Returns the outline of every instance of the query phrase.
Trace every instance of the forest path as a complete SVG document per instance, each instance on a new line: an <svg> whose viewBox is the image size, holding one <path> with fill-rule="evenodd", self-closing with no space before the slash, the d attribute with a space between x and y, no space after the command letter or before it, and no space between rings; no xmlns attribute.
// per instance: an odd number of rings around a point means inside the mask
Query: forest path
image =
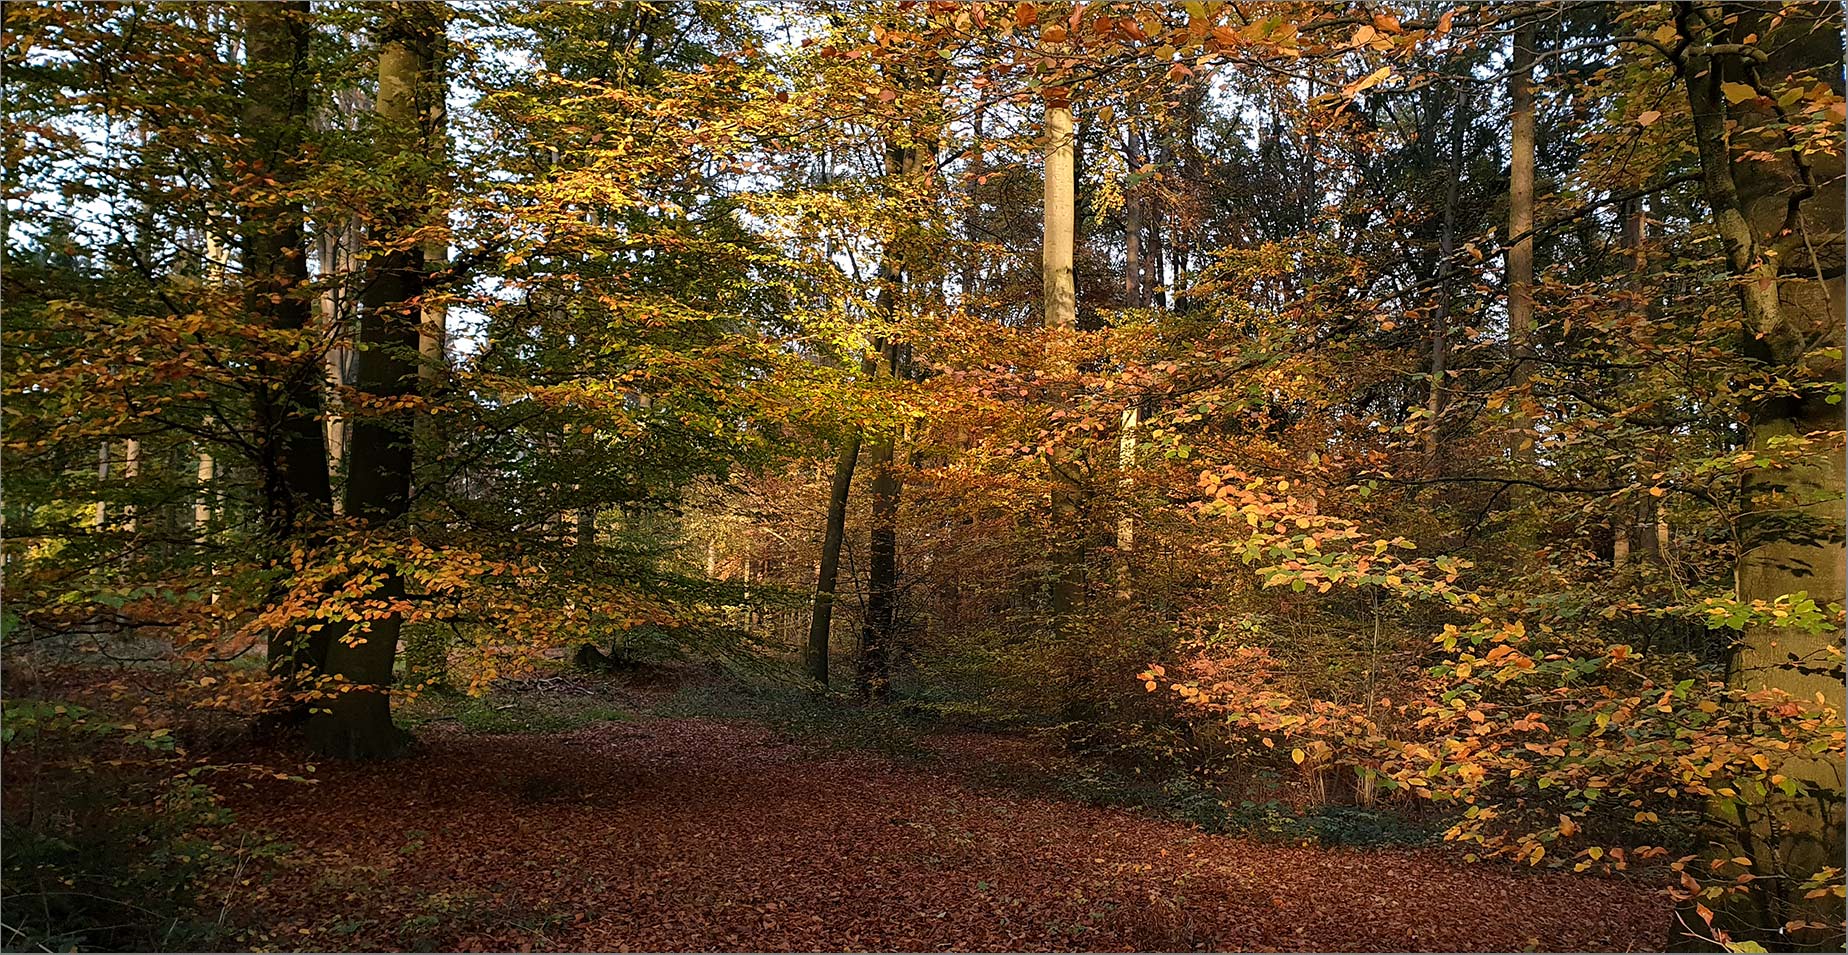
<svg viewBox="0 0 1848 955"><path fill-rule="evenodd" d="M294 845L277 870L242 899L272 929L250 944L314 949L755 950L1298 950L1397 951L1632 950L1656 946L1666 933L1666 899L1632 883L1486 865L1464 865L1448 851L1322 848L1215 835L1134 813L971 785L947 763L912 766L861 753L822 753L754 724L706 719L643 719L595 724L563 735L484 735L428 726L417 755L378 766L321 766L318 785L276 783L232 797L240 818Z"/></svg>

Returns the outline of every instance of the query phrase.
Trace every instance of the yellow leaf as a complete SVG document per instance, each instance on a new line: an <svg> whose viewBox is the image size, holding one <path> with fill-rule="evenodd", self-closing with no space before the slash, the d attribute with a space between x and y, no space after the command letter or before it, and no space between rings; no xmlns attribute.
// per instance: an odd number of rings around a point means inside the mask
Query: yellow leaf
<svg viewBox="0 0 1848 955"><path fill-rule="evenodd" d="M1292 758L1295 763L1299 765L1303 763L1306 758L1306 753L1302 748L1297 748L1292 751Z"/></svg>
<svg viewBox="0 0 1848 955"><path fill-rule="evenodd" d="M1754 753L1751 758L1752 762L1761 770L1768 770L1770 767L1770 761L1763 753Z"/></svg>
<svg viewBox="0 0 1848 955"><path fill-rule="evenodd" d="M1344 97L1350 97L1376 85L1390 77L1392 72L1390 66L1383 66L1359 81L1344 88L1342 92Z"/></svg>
<svg viewBox="0 0 1848 955"><path fill-rule="evenodd" d="M1722 92L1729 103L1737 104L1751 100L1756 98L1758 94L1754 88L1747 84L1734 82L1726 82L1721 84Z"/></svg>

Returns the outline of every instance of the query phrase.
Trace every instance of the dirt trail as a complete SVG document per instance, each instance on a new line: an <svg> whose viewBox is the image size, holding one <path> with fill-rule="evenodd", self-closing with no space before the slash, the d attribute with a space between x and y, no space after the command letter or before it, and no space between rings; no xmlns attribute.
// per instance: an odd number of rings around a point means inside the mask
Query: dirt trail
<svg viewBox="0 0 1848 955"><path fill-rule="evenodd" d="M234 797L240 816L297 846L282 870L242 900L272 931L251 944L310 949L416 948L594 950L1188 950L1631 950L1658 945L1668 916L1664 898L1624 882L1461 863L1446 852L1304 848L1208 834L1128 812L968 787L945 769L898 767L869 755L820 755L753 725L695 719L601 724L561 736L482 736L430 728L421 755L378 767L322 767L319 786L275 783Z"/></svg>

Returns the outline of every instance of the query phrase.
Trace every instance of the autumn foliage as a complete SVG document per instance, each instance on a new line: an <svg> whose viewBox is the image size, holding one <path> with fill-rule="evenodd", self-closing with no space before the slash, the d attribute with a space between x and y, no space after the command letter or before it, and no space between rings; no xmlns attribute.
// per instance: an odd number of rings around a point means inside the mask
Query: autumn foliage
<svg viewBox="0 0 1848 955"><path fill-rule="evenodd" d="M1839 947L1843 936L1843 98L1840 9L1820 2L1411 4L892 1L850 4L10 3L5 6L5 740L47 787L92 798L119 784L123 815L50 816L9 779L7 828L46 855L6 866L8 908L84 868L161 873L156 853L187 854L186 883L96 882L90 895L175 895L222 877L222 845L219 786L297 784L299 760L379 760L414 753L420 714L580 670L617 683L693 673L739 694L790 691L848 723L874 712L1040 740L1088 774L1146 782L1137 799L1212 830L1307 832L1330 811L1439 836L1456 860L1660 886L1677 904L1659 938L1739 949ZM5 944L155 944L75 905L8 932ZM176 831L129 839L137 863L93 862L170 803ZM1045 935L974 932L921 941L1019 944ZM387 785L344 764L325 790ZM852 944L802 928L789 945Z"/></svg>

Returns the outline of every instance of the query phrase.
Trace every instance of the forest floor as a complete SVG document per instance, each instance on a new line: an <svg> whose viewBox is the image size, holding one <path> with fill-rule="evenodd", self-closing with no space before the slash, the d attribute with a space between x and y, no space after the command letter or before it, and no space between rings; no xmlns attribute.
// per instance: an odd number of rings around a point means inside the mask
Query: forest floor
<svg viewBox="0 0 1848 955"><path fill-rule="evenodd" d="M1464 862L1446 847L1354 849L1215 834L1130 809L1090 805L1004 781L1029 778L1044 754L1020 738L951 730L845 747L791 724L710 712L674 697L606 699L566 679L559 694L538 687L516 702L455 701L416 705L420 745L410 757L380 765L320 765L312 785L279 781L227 793L242 825L282 841L287 849L226 901L248 947L320 950L1290 950L1401 951L1633 950L1655 948L1666 935L1668 900L1645 884Z"/></svg>

